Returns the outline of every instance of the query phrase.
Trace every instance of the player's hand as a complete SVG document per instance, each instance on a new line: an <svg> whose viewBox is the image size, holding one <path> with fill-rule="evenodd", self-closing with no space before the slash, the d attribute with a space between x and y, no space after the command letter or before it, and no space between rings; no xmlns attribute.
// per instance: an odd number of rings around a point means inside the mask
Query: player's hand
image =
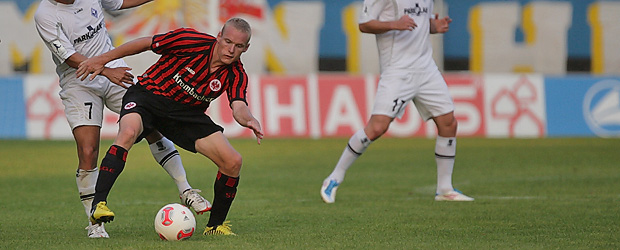
<svg viewBox="0 0 620 250"><path fill-rule="evenodd" d="M76 73L77 78L80 78L82 81L85 80L88 75L91 74L89 80L92 80L104 70L104 67L106 62L98 56L91 58L85 60L80 63Z"/></svg>
<svg viewBox="0 0 620 250"><path fill-rule="evenodd" d="M452 19L447 16L441 19L438 19L438 15L436 13L434 22L435 24L435 31L438 33L446 33L449 29L449 25L452 21Z"/></svg>
<svg viewBox="0 0 620 250"><path fill-rule="evenodd" d="M413 19L409 16L407 15L403 15L402 17L393 24L392 30L412 30L416 28L418 26L417 25Z"/></svg>
<svg viewBox="0 0 620 250"><path fill-rule="evenodd" d="M134 77L129 71L132 69L128 67L124 67L112 68L104 67L104 70L100 74L106 77L112 82L124 88L128 88L128 86L134 85L134 80L133 82Z"/></svg>
<svg viewBox="0 0 620 250"><path fill-rule="evenodd" d="M260 123L255 119L252 120L247 122L247 128L251 129L255 135L257 139L257 143L260 145L264 135L262 131Z"/></svg>

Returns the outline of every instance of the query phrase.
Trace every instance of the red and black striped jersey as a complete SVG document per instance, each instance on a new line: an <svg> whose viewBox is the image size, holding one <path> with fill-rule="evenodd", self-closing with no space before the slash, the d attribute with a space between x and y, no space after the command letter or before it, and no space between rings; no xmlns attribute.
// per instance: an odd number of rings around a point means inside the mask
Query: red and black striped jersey
<svg viewBox="0 0 620 250"><path fill-rule="evenodd" d="M237 61L222 67L212 73L208 72L213 55L213 49L216 43L216 37L188 28L181 28L162 34L154 35L151 47L152 51L161 55L158 61L154 64L142 75L138 77L138 83L154 94L164 96L184 104L208 107L209 103L226 91L229 102L236 100L246 101L246 93L248 78L241 62Z"/></svg>

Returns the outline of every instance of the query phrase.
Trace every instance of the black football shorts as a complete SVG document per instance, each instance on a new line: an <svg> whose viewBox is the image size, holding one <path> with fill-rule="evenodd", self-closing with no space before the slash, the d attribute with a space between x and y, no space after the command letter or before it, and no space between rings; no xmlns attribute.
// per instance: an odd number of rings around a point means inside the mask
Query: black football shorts
<svg viewBox="0 0 620 250"><path fill-rule="evenodd" d="M156 130L180 147L192 152L196 153L195 145L195 141L210 135L218 131L223 132L223 128L213 122L211 118L205 114L205 108L192 106L186 104L182 104L166 97L157 95L152 93L137 84L128 89L123 98L123 104L120 115L121 117L130 113L137 113L141 115L144 129L143 133L139 136L138 141Z"/></svg>

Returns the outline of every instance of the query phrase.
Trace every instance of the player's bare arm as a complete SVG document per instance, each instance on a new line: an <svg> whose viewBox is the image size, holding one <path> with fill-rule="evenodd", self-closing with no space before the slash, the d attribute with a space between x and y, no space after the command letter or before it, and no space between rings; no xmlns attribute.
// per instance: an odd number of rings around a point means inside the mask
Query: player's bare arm
<svg viewBox="0 0 620 250"><path fill-rule="evenodd" d="M132 85L134 76L127 71L132 69L128 67L124 67L112 68L105 67L100 74L106 77L112 82L124 88L127 88L126 84ZM65 63L71 67L78 68L80 63L88 59L88 58L78 53L75 53L65 60Z"/></svg>
<svg viewBox="0 0 620 250"><path fill-rule="evenodd" d="M233 101L231 105L232 110L234 119L242 126L246 127L252 130L257 138L258 145L261 141L264 135L260 124L256 118L252 115L249 108L244 101Z"/></svg>
<svg viewBox="0 0 620 250"><path fill-rule="evenodd" d="M125 9L134 7L139 6L141 5L149 2L153 0L124 0L122 5L120 9Z"/></svg>
<svg viewBox="0 0 620 250"><path fill-rule="evenodd" d="M76 72L77 77L83 80L91 73L90 79L92 80L96 75L101 74L104 69L104 65L110 61L125 57L131 55L139 54L145 51L149 50L152 42L152 37L143 37L131 41L124 44L116 48L98 56L93 57L85 60L80 63L77 71Z"/></svg>
<svg viewBox="0 0 620 250"><path fill-rule="evenodd" d="M418 26L413 19L407 15L403 15L399 20L395 21L387 21L387 22L376 20L372 20L365 23L359 24L359 28L361 32L365 33L374 34L381 34L393 30L412 30Z"/></svg>
<svg viewBox="0 0 620 250"><path fill-rule="evenodd" d="M452 19L447 16L441 19L437 19L438 15L436 14L435 13L435 18L431 18L430 21L430 32L431 34L442 33L446 33L449 29L449 25L452 21Z"/></svg>

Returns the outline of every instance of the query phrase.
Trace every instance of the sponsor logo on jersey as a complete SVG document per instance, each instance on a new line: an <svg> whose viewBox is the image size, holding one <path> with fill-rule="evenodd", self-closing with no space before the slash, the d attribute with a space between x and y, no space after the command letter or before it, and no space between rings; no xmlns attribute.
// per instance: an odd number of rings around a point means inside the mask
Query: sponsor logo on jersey
<svg viewBox="0 0 620 250"><path fill-rule="evenodd" d="M405 8L404 10L404 14L411 15L421 16L422 14L426 14L429 12L428 7L420 7L418 3L416 3L414 8Z"/></svg>
<svg viewBox="0 0 620 250"><path fill-rule="evenodd" d="M89 25L87 28L88 29L87 33L82 35L74 40L73 44L77 44L83 42L92 38L98 33L101 31L101 30L105 25L103 21L102 21L95 27L94 28Z"/></svg>
<svg viewBox="0 0 620 250"><path fill-rule="evenodd" d="M218 91L220 90L222 86L221 82L217 79L213 79L215 80L212 80L209 84L210 89L213 91Z"/></svg>
<svg viewBox="0 0 620 250"><path fill-rule="evenodd" d="M595 134L602 137L620 137L620 81L616 80L603 80L593 85L585 94L583 104L583 113L586 123Z"/></svg>
<svg viewBox="0 0 620 250"><path fill-rule="evenodd" d="M195 74L195 71L188 67L185 67L186 70L192 74Z"/></svg>
<svg viewBox="0 0 620 250"><path fill-rule="evenodd" d="M125 110L129 110L136 107L138 105L134 102L131 102L127 103L124 107Z"/></svg>
<svg viewBox="0 0 620 250"><path fill-rule="evenodd" d="M83 11L83 8L79 8L78 10L73 13L76 14L77 14Z"/></svg>
<svg viewBox="0 0 620 250"><path fill-rule="evenodd" d="M195 89L195 88L189 85L183 81L181 75L178 73L173 76L173 80L184 90L190 95L197 100L202 101L210 102L214 100L216 98L212 98L202 95L198 94Z"/></svg>

